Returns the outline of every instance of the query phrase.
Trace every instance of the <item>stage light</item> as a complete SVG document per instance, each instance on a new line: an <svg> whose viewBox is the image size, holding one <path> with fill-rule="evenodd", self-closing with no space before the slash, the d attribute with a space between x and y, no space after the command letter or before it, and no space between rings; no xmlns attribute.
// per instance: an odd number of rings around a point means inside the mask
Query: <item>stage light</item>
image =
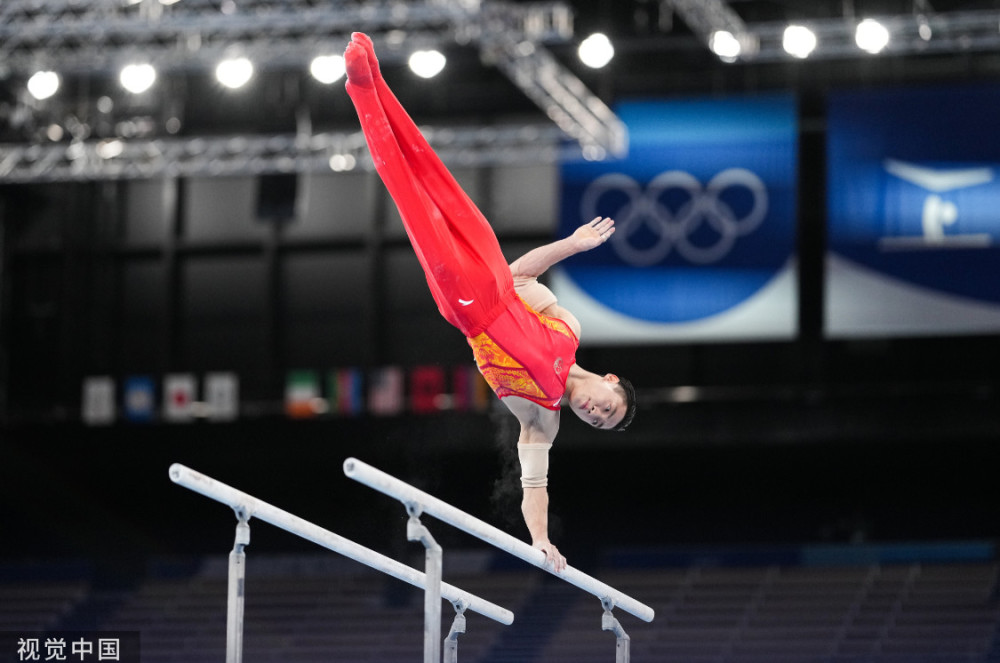
<svg viewBox="0 0 1000 663"><path fill-rule="evenodd" d="M146 91L152 86L156 79L156 70L149 64L144 63L140 64L130 64L126 66L121 70L119 79L122 86L129 92L135 94L140 94Z"/></svg>
<svg viewBox="0 0 1000 663"><path fill-rule="evenodd" d="M310 65L310 71L313 77L318 81L324 84L331 84L341 78L345 72L345 62L342 55L327 55L325 56L319 56L313 59Z"/></svg>
<svg viewBox="0 0 1000 663"><path fill-rule="evenodd" d="M734 62L740 54L742 49L740 42L732 33L724 30L713 32L709 41L709 48L721 59L727 62Z"/></svg>
<svg viewBox="0 0 1000 663"><path fill-rule="evenodd" d="M816 36L809 28L799 25L790 25L785 28L783 36L783 47L786 52L795 57L800 58L807 58L817 46L817 40Z"/></svg>
<svg viewBox="0 0 1000 663"><path fill-rule="evenodd" d="M330 157L328 164L331 170L337 172L341 172L353 170L356 166L356 160L354 156L350 154L335 154Z"/></svg>
<svg viewBox="0 0 1000 663"><path fill-rule="evenodd" d="M223 85L229 88L234 89L240 88L250 80L254 72L253 66L249 59L242 57L231 59L220 62L216 69L216 76L218 81Z"/></svg>
<svg viewBox="0 0 1000 663"><path fill-rule="evenodd" d="M39 71L32 75L27 82L27 89L32 96L39 100L44 100L54 95L58 89L60 84L60 78L55 72L49 71Z"/></svg>
<svg viewBox="0 0 1000 663"><path fill-rule="evenodd" d="M111 159L120 156L124 150L124 143L119 139L110 139L99 142L96 147L95 150L98 156L103 159Z"/></svg>
<svg viewBox="0 0 1000 663"><path fill-rule="evenodd" d="M596 69L606 66L614 56L614 48L607 36L601 33L594 33L581 42L578 51L578 55L581 61L587 66Z"/></svg>
<svg viewBox="0 0 1000 663"><path fill-rule="evenodd" d="M855 40L858 47L867 52L872 54L876 54L883 50L888 44L890 40L890 36L888 31L882 24L875 20L871 19L864 19L857 27L855 35Z"/></svg>
<svg viewBox="0 0 1000 663"><path fill-rule="evenodd" d="M930 41L933 36L933 31L925 15L920 15L918 18L918 34L923 41Z"/></svg>
<svg viewBox="0 0 1000 663"><path fill-rule="evenodd" d="M417 50L410 57L408 63L412 71L419 76L423 78L432 78L442 71L446 63L446 59L444 55L436 50Z"/></svg>

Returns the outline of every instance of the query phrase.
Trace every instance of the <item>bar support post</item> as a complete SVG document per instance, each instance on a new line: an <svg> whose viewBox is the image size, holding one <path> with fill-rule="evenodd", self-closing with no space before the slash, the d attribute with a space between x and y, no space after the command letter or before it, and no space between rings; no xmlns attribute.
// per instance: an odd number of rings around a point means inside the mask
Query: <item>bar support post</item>
<svg viewBox="0 0 1000 663"><path fill-rule="evenodd" d="M619 622L613 615L612 611L614 607L614 602L606 598L601 600L604 611L602 618L602 630L608 631L612 631L616 637L616 663L630 663L630 637L624 630Z"/></svg>
<svg viewBox="0 0 1000 663"><path fill-rule="evenodd" d="M458 601L453 604L456 612L451 628L444 642L443 663L457 663L458 639L458 635L466 633L466 618L464 614L466 607L463 601Z"/></svg>
<svg viewBox="0 0 1000 663"><path fill-rule="evenodd" d="M424 663L441 663L441 589L443 557L442 549L424 525L420 522L421 507L417 502L406 503L406 509L409 516L407 527L407 537L409 541L419 541L425 548L425 594L424 609L425 613L424 634Z"/></svg>
<svg viewBox="0 0 1000 663"><path fill-rule="evenodd" d="M243 645L243 627L245 596L245 582L246 562L245 547L250 543L250 535L249 518L245 510L238 508L234 508L238 521L236 528L234 547L229 556L227 616L227 638L226 663L242 663Z"/></svg>

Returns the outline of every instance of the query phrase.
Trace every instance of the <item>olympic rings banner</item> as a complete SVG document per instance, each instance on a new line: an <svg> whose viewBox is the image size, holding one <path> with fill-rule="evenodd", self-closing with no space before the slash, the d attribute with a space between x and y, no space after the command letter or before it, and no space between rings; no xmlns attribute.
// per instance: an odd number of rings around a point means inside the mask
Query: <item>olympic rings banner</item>
<svg viewBox="0 0 1000 663"><path fill-rule="evenodd" d="M797 331L797 271L794 257L797 184L797 110L794 96L781 94L737 99L625 102L615 110L628 127L630 144L627 158L602 162L573 161L562 164L561 233L564 237L596 216L614 217L617 229L610 241L598 249L567 260L553 273L552 286L561 303L582 321L583 342L618 343L681 341L787 339Z"/></svg>
<svg viewBox="0 0 1000 663"><path fill-rule="evenodd" d="M1000 330L1000 151L1000 134L995 129L1000 112L1000 86L958 86L841 93L831 97L828 115L828 252L826 262L825 326L828 337L989 333Z"/></svg>

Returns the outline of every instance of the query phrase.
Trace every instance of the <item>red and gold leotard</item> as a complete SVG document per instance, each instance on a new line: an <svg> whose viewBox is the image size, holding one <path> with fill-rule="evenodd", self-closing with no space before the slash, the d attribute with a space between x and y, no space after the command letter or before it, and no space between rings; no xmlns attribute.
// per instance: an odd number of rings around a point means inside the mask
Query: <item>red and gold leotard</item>
<svg viewBox="0 0 1000 663"><path fill-rule="evenodd" d="M564 321L543 315L530 308L518 297L481 333L468 339L480 371L498 397L520 396L549 409L558 410L570 368L575 362L575 352L579 342L574 333Z"/></svg>

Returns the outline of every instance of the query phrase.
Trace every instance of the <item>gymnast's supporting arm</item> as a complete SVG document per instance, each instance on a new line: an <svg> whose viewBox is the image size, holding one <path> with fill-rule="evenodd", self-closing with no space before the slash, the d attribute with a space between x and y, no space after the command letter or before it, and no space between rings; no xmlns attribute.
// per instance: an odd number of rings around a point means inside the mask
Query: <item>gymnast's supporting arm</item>
<svg viewBox="0 0 1000 663"><path fill-rule="evenodd" d="M541 550L546 553L547 560L552 563L556 571L562 570L566 564L565 558L551 542L548 537L548 506L549 500L546 486L523 488L522 513L532 541L532 546Z"/></svg>
<svg viewBox="0 0 1000 663"><path fill-rule="evenodd" d="M547 560L556 572L564 570L566 563L565 558L551 542L548 533L548 495L547 491L548 453L558 432L560 412L546 409L526 399L515 396L508 396L502 400L519 421L521 427L517 444L519 461L521 466L522 502L522 514L531 538L531 545L545 553Z"/></svg>

